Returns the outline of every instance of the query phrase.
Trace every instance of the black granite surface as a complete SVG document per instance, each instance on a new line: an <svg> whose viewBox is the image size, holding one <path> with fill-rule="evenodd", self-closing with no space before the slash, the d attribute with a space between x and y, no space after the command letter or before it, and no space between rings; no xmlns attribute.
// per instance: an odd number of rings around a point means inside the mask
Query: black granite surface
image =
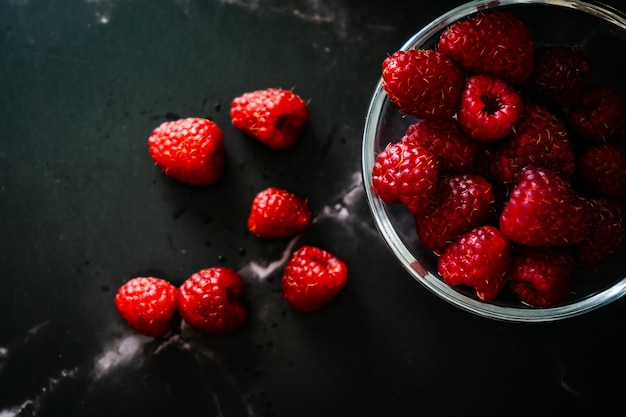
<svg viewBox="0 0 626 417"><path fill-rule="evenodd" d="M619 415L626 384L626 345L623 335L626 301L621 300L587 315L553 323L531 324L506 323L474 316L442 301L413 280L397 263L375 229L364 195L360 171L360 148L364 118L384 57L430 20L461 3L452 1L414 2L395 0L5 0L0 3L0 417L45 416L448 416ZM157 275L178 284L198 269L224 264L238 271L245 280L250 315L244 327L231 335L211 338L179 325L170 337L156 340L133 333L117 315L113 301L116 288L136 275ZM190 188L165 177L149 158L146 141L152 129L165 120L190 116L209 117L223 128L229 164L223 180L208 188ZM231 99L247 91L269 87L291 88L310 101L311 121L297 145L287 151L273 151L232 128L228 112ZM290 310L280 293L280 276L287 254L303 242L331 250L347 262L351 272L344 290L332 304L311 315ZM307 197L316 216L313 229L293 241L262 241L247 234L245 219L254 194L267 186L280 186Z"/></svg>

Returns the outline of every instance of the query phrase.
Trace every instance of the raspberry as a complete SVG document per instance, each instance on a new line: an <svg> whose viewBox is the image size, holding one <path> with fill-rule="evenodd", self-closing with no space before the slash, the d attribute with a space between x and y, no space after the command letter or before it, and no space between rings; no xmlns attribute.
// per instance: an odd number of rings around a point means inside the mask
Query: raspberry
<svg viewBox="0 0 626 417"><path fill-rule="evenodd" d="M241 327L246 320L247 310L243 299L245 290L242 278L233 270L227 267L211 267L199 271L193 274L180 286L178 294L178 311L187 324L198 331L211 335L221 335L233 332Z"/></svg>
<svg viewBox="0 0 626 417"><path fill-rule="evenodd" d="M590 199L585 201L590 210L592 221L592 227L588 238L582 241L576 246L578 265L582 267L596 267L601 265L614 255L618 253L626 247L626 209L620 202L603 199Z"/></svg>
<svg viewBox="0 0 626 417"><path fill-rule="evenodd" d="M252 203L247 223L248 230L254 235L261 238L276 239L290 238L300 234L307 230L311 224L312 220L312 213L307 202L296 195L285 190L274 187L270 187L258 193L255 197Z"/></svg>
<svg viewBox="0 0 626 417"><path fill-rule="evenodd" d="M517 175L524 167L531 165L549 168L558 174L563 178L568 179L572 176L575 170L575 161L573 148L565 124L542 105L531 103L525 106L525 115L515 132L504 140L498 147L494 164L494 171L499 180L504 183L514 182Z"/></svg>
<svg viewBox="0 0 626 417"><path fill-rule="evenodd" d="M494 197L491 184L485 178L475 175L459 175L443 177L440 181L437 195L425 212L415 217L417 233L421 243L427 248L438 254L442 252L447 246L472 228L483 225L489 219L494 202Z"/></svg>
<svg viewBox="0 0 626 417"><path fill-rule="evenodd" d="M377 155L372 171L372 184L381 199L388 203L403 203L414 215L425 209L435 195L438 181L438 163L434 156L426 149L410 141L403 141L387 145L384 151Z"/></svg>
<svg viewBox="0 0 626 417"><path fill-rule="evenodd" d="M523 116L524 106L521 98L513 87L501 80L487 75L476 75L468 79L462 94L461 103L458 115L458 120L470 137L480 141L491 142L499 140L510 134L518 121Z"/></svg>
<svg viewBox="0 0 626 417"><path fill-rule="evenodd" d="M383 61L382 68L382 86L390 100L403 112L417 117L421 119L448 119L456 113L464 83L464 76L455 63L442 54L434 50L413 49L406 51L397 51Z"/></svg>
<svg viewBox="0 0 626 417"><path fill-rule="evenodd" d="M534 70L528 82L529 90L539 98L547 100L560 106L570 107L579 103L582 95L589 84L592 74L592 67L591 62L584 51L575 47L567 46L544 46L536 48Z"/></svg>
<svg viewBox="0 0 626 417"><path fill-rule="evenodd" d="M429 120L425 119L409 126L402 140L411 140L424 147L430 151L437 159L439 163L440 174L452 174L466 172L475 162L476 156L479 151L479 144L475 141L469 138L455 119L443 120Z"/></svg>
<svg viewBox="0 0 626 417"><path fill-rule="evenodd" d="M199 118L187 118L173 121L165 122L153 130L148 140L149 153L156 163L164 172L168 176L184 183L195 186L206 186L217 182L221 177L224 171L226 163L226 156L223 143L223 135L217 124L210 120Z"/></svg>
<svg viewBox="0 0 626 417"><path fill-rule="evenodd" d="M509 274L509 291L521 301L532 306L543 308L559 306L571 292L574 269L574 257L571 249L555 249L533 248L523 247L513 252L512 263Z"/></svg>
<svg viewBox="0 0 626 417"><path fill-rule="evenodd" d="M537 308L549 308L563 303L571 292L575 266L596 267L626 247L626 151L612 143L626 138L626 96L613 85L592 85L592 62L582 49L563 45L536 45L530 27L507 11L479 11L470 17L451 24L442 31L435 48L395 52L383 62L382 85L389 99L401 112L421 119L408 127L399 142L388 145L376 158L372 173L372 185L383 202L405 204L414 216L416 234L422 248L439 257L438 272L449 286L466 285L475 289L477 299L493 301L510 280L511 293L523 303ZM466 78L457 97L458 72Z"/></svg>
<svg viewBox="0 0 626 417"><path fill-rule="evenodd" d="M510 196L500 216L499 222L502 233L514 242L529 246L558 246L575 244L580 242L588 237L591 225L589 214L582 198L578 196L569 184L556 174L548 169L531 166L525 168L519 173L517 183Z"/></svg>
<svg viewBox="0 0 626 417"><path fill-rule="evenodd" d="M531 75L534 64L535 45L532 32L524 23L510 13L497 11L489 13L479 13L467 19L453 23L443 31L438 42L438 49L460 65L468 74L486 74L516 85L525 82Z"/></svg>
<svg viewBox="0 0 626 417"><path fill-rule="evenodd" d="M451 286L466 285L474 288L477 297L483 301L493 301L504 288L506 283L506 274L508 270L510 259L510 242L495 226L485 225L473 229L463 235L445 249L438 261L438 271L446 283Z"/></svg>
<svg viewBox="0 0 626 417"><path fill-rule="evenodd" d="M118 289L115 298L115 304L120 315L135 331L151 337L161 337L166 335L170 330L177 307L177 288L167 281L154 277L136 277L127 282Z"/></svg>
<svg viewBox="0 0 626 417"><path fill-rule="evenodd" d="M308 123L309 113L307 104L297 95L291 91L278 88L270 88L248 92L234 99L231 104L230 115L232 123L235 127L273 149L285 149L291 147L297 140L301 131Z"/></svg>
<svg viewBox="0 0 626 417"><path fill-rule="evenodd" d="M611 143L598 143L593 144L582 150L578 156L577 163L577 173L582 183L591 194L595 196L618 200L626 197L626 152L620 148Z"/></svg>
<svg viewBox="0 0 626 417"><path fill-rule="evenodd" d="M293 309L303 312L311 312L322 308L335 298L344 287L348 277L348 269L345 263L332 253L314 246L305 245L292 254L284 270L281 283L283 295Z"/></svg>
<svg viewBox="0 0 626 417"><path fill-rule="evenodd" d="M569 119L570 126L575 133L584 138L590 141L601 141L603 142L620 140L626 138L626 118L623 117L626 112L626 97L618 90L612 86L602 85L596 85L589 88L583 96L579 104L570 110Z"/></svg>

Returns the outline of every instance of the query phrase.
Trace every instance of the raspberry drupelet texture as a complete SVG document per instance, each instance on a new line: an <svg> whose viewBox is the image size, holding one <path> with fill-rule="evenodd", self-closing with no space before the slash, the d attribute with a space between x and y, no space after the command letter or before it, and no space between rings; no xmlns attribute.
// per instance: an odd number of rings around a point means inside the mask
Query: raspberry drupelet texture
<svg viewBox="0 0 626 417"><path fill-rule="evenodd" d="M531 75L534 67L535 51L534 35L528 26L519 19L508 12L498 11L487 13L479 13L467 19L453 23L441 34L438 44L438 50L447 55L471 75L482 74L490 75L515 85L523 84Z"/></svg>
<svg viewBox="0 0 626 417"><path fill-rule="evenodd" d="M437 195L425 211L415 216L417 233L421 243L427 248L439 254L450 244L472 228L485 224L493 214L494 196L491 184L482 176L467 174L459 174L444 177L440 180Z"/></svg>
<svg viewBox="0 0 626 417"><path fill-rule="evenodd" d="M438 271L446 283L451 286L466 285L474 288L477 297L483 301L493 301L505 287L510 260L510 253L511 243L495 226L483 225L470 230L446 248L438 261Z"/></svg>
<svg viewBox="0 0 626 417"><path fill-rule="evenodd" d="M572 248L559 248L553 249L522 247L517 247L513 253L509 277L509 291L522 302L535 307L548 308L560 305L571 292L575 266Z"/></svg>
<svg viewBox="0 0 626 417"><path fill-rule="evenodd" d="M456 119L442 120L431 120L425 119L409 126L402 140L414 141L419 145L426 148L435 156L439 163L439 171L440 175L462 173L469 171L475 163L480 147L479 143L473 140L466 134L458 123Z"/></svg>
<svg viewBox="0 0 626 417"><path fill-rule="evenodd" d="M115 298L115 303L120 316L137 332L153 337L161 337L166 335L170 330L177 307L177 288L166 280L154 277L137 277L128 281L118 289Z"/></svg>
<svg viewBox="0 0 626 417"><path fill-rule="evenodd" d="M578 266L589 268L600 266L626 247L626 207L618 201L603 199L587 199L585 202L590 211L592 226L589 234L587 238L576 245L576 258Z"/></svg>
<svg viewBox="0 0 626 417"><path fill-rule="evenodd" d="M388 203L402 203L414 214L419 213L425 209L436 194L439 170L436 158L425 148L410 141L402 141L388 145L376 158L372 173L372 185L382 200Z"/></svg>
<svg viewBox="0 0 626 417"><path fill-rule="evenodd" d="M626 198L626 151L612 143L593 143L580 151L577 160L576 170L578 177L588 193L593 196L603 198L618 200Z"/></svg>
<svg viewBox="0 0 626 417"><path fill-rule="evenodd" d="M570 179L575 172L575 157L572 143L564 122L556 116L544 106L536 103L527 103L525 107L525 115L513 133L498 145L494 165L494 172L499 180L503 183L514 183L517 175L524 167L531 165L548 168L558 174L565 179Z"/></svg>
<svg viewBox="0 0 626 417"><path fill-rule="evenodd" d="M407 51L396 51L384 60L382 66L382 86L390 100L403 112L422 119L449 119L456 113L464 83L465 77L457 65L446 56L435 50L412 49Z"/></svg>
<svg viewBox="0 0 626 417"><path fill-rule="evenodd" d="M569 118L569 123L572 131L581 137L589 141L604 142L613 142L622 140L626 138L626 119L623 114L626 114L626 97L619 90L612 86L608 85L592 85L586 90L578 104L570 109Z"/></svg>
<svg viewBox="0 0 626 417"><path fill-rule="evenodd" d="M504 138L512 132L516 124L522 117L524 113L524 103L518 93L513 87L502 80L488 75L476 75L469 78L462 94L461 103L458 115L458 120L470 137L476 140L484 142L494 142Z"/></svg>
<svg viewBox="0 0 626 417"><path fill-rule="evenodd" d="M303 128L307 125L309 118L309 111L307 103L298 95L292 91L279 88L269 88L245 93L234 99L231 104L230 115L232 123L235 127L273 149L286 149L295 144Z"/></svg>
<svg viewBox="0 0 626 417"><path fill-rule="evenodd" d="M528 90L539 99L546 100L560 106L570 107L577 105L590 82L592 75L592 67L591 62L584 50L571 46L551 45L536 48L534 70L528 82Z"/></svg>
<svg viewBox="0 0 626 417"><path fill-rule="evenodd" d="M275 187L270 187L258 193L253 200L250 211L247 223L248 229L253 235L261 238L274 239L279 239L290 238L303 233L309 228L312 222L312 213L307 202L298 196L285 190Z"/></svg>
<svg viewBox="0 0 626 417"><path fill-rule="evenodd" d="M236 331L244 324L247 316L247 310L244 300L245 289L243 280L235 271L227 267L213 267L203 269L193 274L179 287L178 298L178 311L186 323L193 328L208 335L222 335Z"/></svg>
<svg viewBox="0 0 626 417"><path fill-rule="evenodd" d="M348 269L344 261L330 252L311 245L304 245L293 253L286 266L281 281L283 296L294 309L303 312L312 312L318 310L326 305L336 297L345 286L348 275Z"/></svg>
<svg viewBox="0 0 626 417"><path fill-rule="evenodd" d="M194 186L206 186L217 182L223 174L226 164L226 155L223 143L223 134L216 123L207 119L199 118L186 118L173 121L165 122L153 130L148 140L148 144L150 155L166 175L179 181Z"/></svg>
<svg viewBox="0 0 626 417"><path fill-rule="evenodd" d="M518 176L517 183L512 191L499 219L500 230L510 239L519 244L528 246L551 247L577 244L588 237L591 227L590 213L586 207L583 199L579 197L571 185L551 170L532 166L528 166L522 170Z"/></svg>

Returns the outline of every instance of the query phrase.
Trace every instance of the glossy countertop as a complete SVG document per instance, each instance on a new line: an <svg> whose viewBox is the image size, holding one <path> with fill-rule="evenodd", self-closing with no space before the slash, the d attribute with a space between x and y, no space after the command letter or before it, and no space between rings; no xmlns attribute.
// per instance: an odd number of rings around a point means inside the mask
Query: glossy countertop
<svg viewBox="0 0 626 417"><path fill-rule="evenodd" d="M411 278L394 258L375 227L363 190L360 157L364 118L385 57L431 20L462 2L451 1L426 2L355 0L7 0L0 2L0 417L45 416L279 416L534 416L617 415L626 387L626 343L623 336L626 299L578 317L551 323L510 323L478 317L446 303ZM232 267L243 276L250 316L236 333L219 337L200 334L179 323L169 336L158 340L134 333L117 314L113 300L117 288L132 277L153 274L179 284L198 269L220 265ZM224 134L228 165L223 179L207 188L188 187L164 176L147 153L147 137L159 123L181 117L207 117L218 123ZM270 87L290 88L309 101L310 121L294 148L274 151L237 131L229 122L230 101L245 92ZM346 287L331 304L311 314L298 313L287 305L280 292L280 275L289 253L304 242L328 249L346 261L350 270ZM248 234L245 220L254 194L269 186L279 186L306 197L315 215L312 229L290 241L263 241Z"/></svg>

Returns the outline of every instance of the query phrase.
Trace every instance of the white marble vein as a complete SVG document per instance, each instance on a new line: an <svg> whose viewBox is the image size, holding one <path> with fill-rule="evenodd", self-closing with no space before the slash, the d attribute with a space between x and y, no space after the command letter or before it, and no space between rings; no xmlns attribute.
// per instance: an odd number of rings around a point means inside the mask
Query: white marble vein
<svg viewBox="0 0 626 417"><path fill-rule="evenodd" d="M222 364L214 351L203 344L193 342L199 335L181 321L179 334L173 334L154 347L147 346L155 340L134 332L129 329L118 329L119 324L111 324L111 334L119 335L104 342L102 351L95 355L88 369L81 369L81 365L61 370L57 375L50 376L38 390L28 398L5 409L0 410L0 417L18 417L22 415L36 416L44 399L65 382L80 375L88 375L94 382L130 365L141 366L147 355L157 355L166 349L172 348L187 352L199 360L209 360L220 369L224 378L237 387L235 379ZM349 228L351 232L356 227L371 228L353 212L357 205L363 204L364 195L360 171L348 177L347 183L339 195L329 197L334 202L326 204L313 221L318 222L332 221L339 227ZM240 268L238 272L246 279L252 282L261 282L284 267L301 238L297 236L288 243L278 259L270 260L254 260ZM52 322L43 321L28 330L19 344L0 347L0 372L3 364L10 359L11 351L31 343L37 343L42 330ZM257 319L264 320L266 315L270 314L274 298L267 298L258 306ZM246 395L241 393L242 403L249 411L249 416L255 416L254 405L246 403ZM221 413L220 399L215 397L216 412Z"/></svg>
<svg viewBox="0 0 626 417"><path fill-rule="evenodd" d="M287 246L279 259L270 262L264 261L252 261L247 265L241 268L238 272L240 275L252 278L256 278L260 281L264 281L276 271L283 268L285 266L294 250L295 246L299 239L299 236L292 239Z"/></svg>
<svg viewBox="0 0 626 417"><path fill-rule="evenodd" d="M111 341L105 346L105 350L96 358L93 373L96 380L99 379L118 368L124 366L140 357L142 351L142 347L148 342L152 340L151 338L140 334L133 333L124 337Z"/></svg>

